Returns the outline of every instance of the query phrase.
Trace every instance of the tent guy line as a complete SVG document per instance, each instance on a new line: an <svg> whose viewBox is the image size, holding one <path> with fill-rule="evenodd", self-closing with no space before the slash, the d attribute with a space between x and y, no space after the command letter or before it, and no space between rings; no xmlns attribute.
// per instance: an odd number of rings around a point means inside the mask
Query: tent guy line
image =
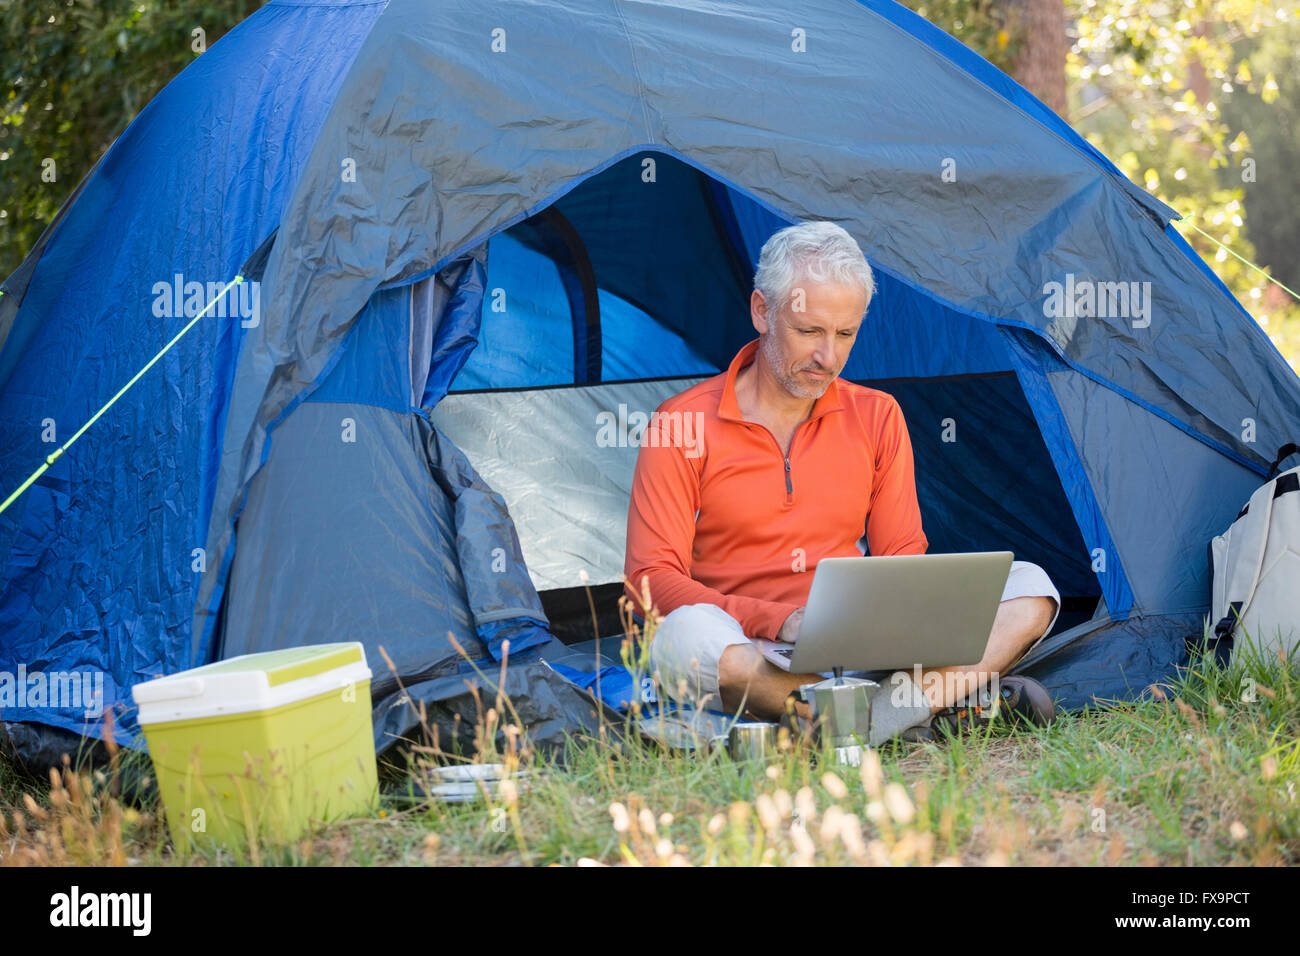
<svg viewBox="0 0 1300 956"><path fill-rule="evenodd" d="M1216 238L1190 221L1186 221L1188 225L1206 238L1218 245L1226 252L1256 271L1269 281L1277 285L1300 302L1300 295L1257 265L1244 257Z"/></svg>
<svg viewBox="0 0 1300 956"><path fill-rule="evenodd" d="M11 494L0 505L1 515L16 501L104 414L145 375L154 364L161 358L202 318L223 299L230 289L244 281L243 275L237 275L217 295L158 352L107 402L61 446L48 456L42 464Z"/></svg>

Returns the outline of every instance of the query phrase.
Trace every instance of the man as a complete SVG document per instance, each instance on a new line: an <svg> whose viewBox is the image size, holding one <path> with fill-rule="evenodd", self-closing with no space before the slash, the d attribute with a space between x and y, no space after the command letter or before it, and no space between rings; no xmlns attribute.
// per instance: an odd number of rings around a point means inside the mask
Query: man
<svg viewBox="0 0 1300 956"><path fill-rule="evenodd" d="M815 566L823 557L860 556L863 530L872 555L921 554L928 549L916 497L911 446L901 409L890 395L839 379L875 289L870 266L850 234L831 222L806 222L776 232L761 249L750 313L759 338L739 351L727 371L666 400L656 412L663 421L692 414L703 425L702 440L688 451L670 440L643 444L638 457L629 510L625 572L628 596L639 607L644 586L663 619L653 636L649 657L664 690L675 699L776 720L792 690L821 676L783 672L761 657L760 640L796 641ZM1060 607L1059 594L1041 567L1014 561L983 658L976 664L927 671L918 687L904 671L892 675L873 696L872 745L901 732L929 726L932 716L951 709L991 675L1009 670L1051 629ZM1003 695L1014 708L1040 724L1053 718L1051 698L1037 682L1020 677L1001 680Z"/></svg>

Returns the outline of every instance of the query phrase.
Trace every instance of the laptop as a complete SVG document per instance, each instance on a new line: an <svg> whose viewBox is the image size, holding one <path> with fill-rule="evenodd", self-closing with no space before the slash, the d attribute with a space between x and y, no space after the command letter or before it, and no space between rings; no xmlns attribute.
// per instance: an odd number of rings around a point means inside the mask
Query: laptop
<svg viewBox="0 0 1300 956"><path fill-rule="evenodd" d="M856 671L911 669L916 665L928 668L977 663L983 656L1013 559L1011 551L971 553L825 558L816 567L797 643L762 641L763 656L780 669L797 673L826 673L838 668Z"/></svg>

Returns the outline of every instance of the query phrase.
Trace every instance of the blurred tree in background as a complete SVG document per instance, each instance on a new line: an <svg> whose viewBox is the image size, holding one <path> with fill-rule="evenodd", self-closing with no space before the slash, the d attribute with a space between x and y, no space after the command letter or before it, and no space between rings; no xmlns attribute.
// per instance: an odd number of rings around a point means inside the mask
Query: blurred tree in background
<svg viewBox="0 0 1300 956"><path fill-rule="evenodd" d="M164 85L222 35L260 6L262 0L228 0L222 3L197 3L192 0L0 0L0 238L0 276L6 277L15 270L63 202L126 126Z"/></svg>
<svg viewBox="0 0 1300 956"><path fill-rule="evenodd" d="M1296 202L1300 195L1300 15L1291 15L1268 30L1263 30L1239 42L1246 74L1254 63L1256 77L1262 80L1252 92L1238 88L1223 104L1224 115L1234 136L1244 133L1250 145L1250 157L1257 160L1256 182L1244 188L1249 236L1261 260L1273 267L1273 275L1300 293L1300 217L1296 213Z"/></svg>
<svg viewBox="0 0 1300 956"><path fill-rule="evenodd" d="M1300 292L1300 216L1292 202L1300 193L1300 5L1286 0L994 0L910 0L911 7L1021 81L1117 163L1124 173L1184 215L1177 227L1252 313L1294 365L1300 364L1300 303L1190 227L1195 225ZM183 0L0 0L0 70L4 82L0 115L0 277L13 272L67 196L149 99L209 45L262 4L260 0L201 3Z"/></svg>

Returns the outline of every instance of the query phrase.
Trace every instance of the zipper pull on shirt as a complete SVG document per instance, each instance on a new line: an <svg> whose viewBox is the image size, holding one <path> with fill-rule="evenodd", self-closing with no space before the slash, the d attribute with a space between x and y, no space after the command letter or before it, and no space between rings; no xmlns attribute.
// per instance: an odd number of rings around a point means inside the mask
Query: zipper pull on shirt
<svg viewBox="0 0 1300 956"><path fill-rule="evenodd" d="M791 469L789 458L787 456L784 460L785 475L787 494L788 496L792 494Z"/></svg>

